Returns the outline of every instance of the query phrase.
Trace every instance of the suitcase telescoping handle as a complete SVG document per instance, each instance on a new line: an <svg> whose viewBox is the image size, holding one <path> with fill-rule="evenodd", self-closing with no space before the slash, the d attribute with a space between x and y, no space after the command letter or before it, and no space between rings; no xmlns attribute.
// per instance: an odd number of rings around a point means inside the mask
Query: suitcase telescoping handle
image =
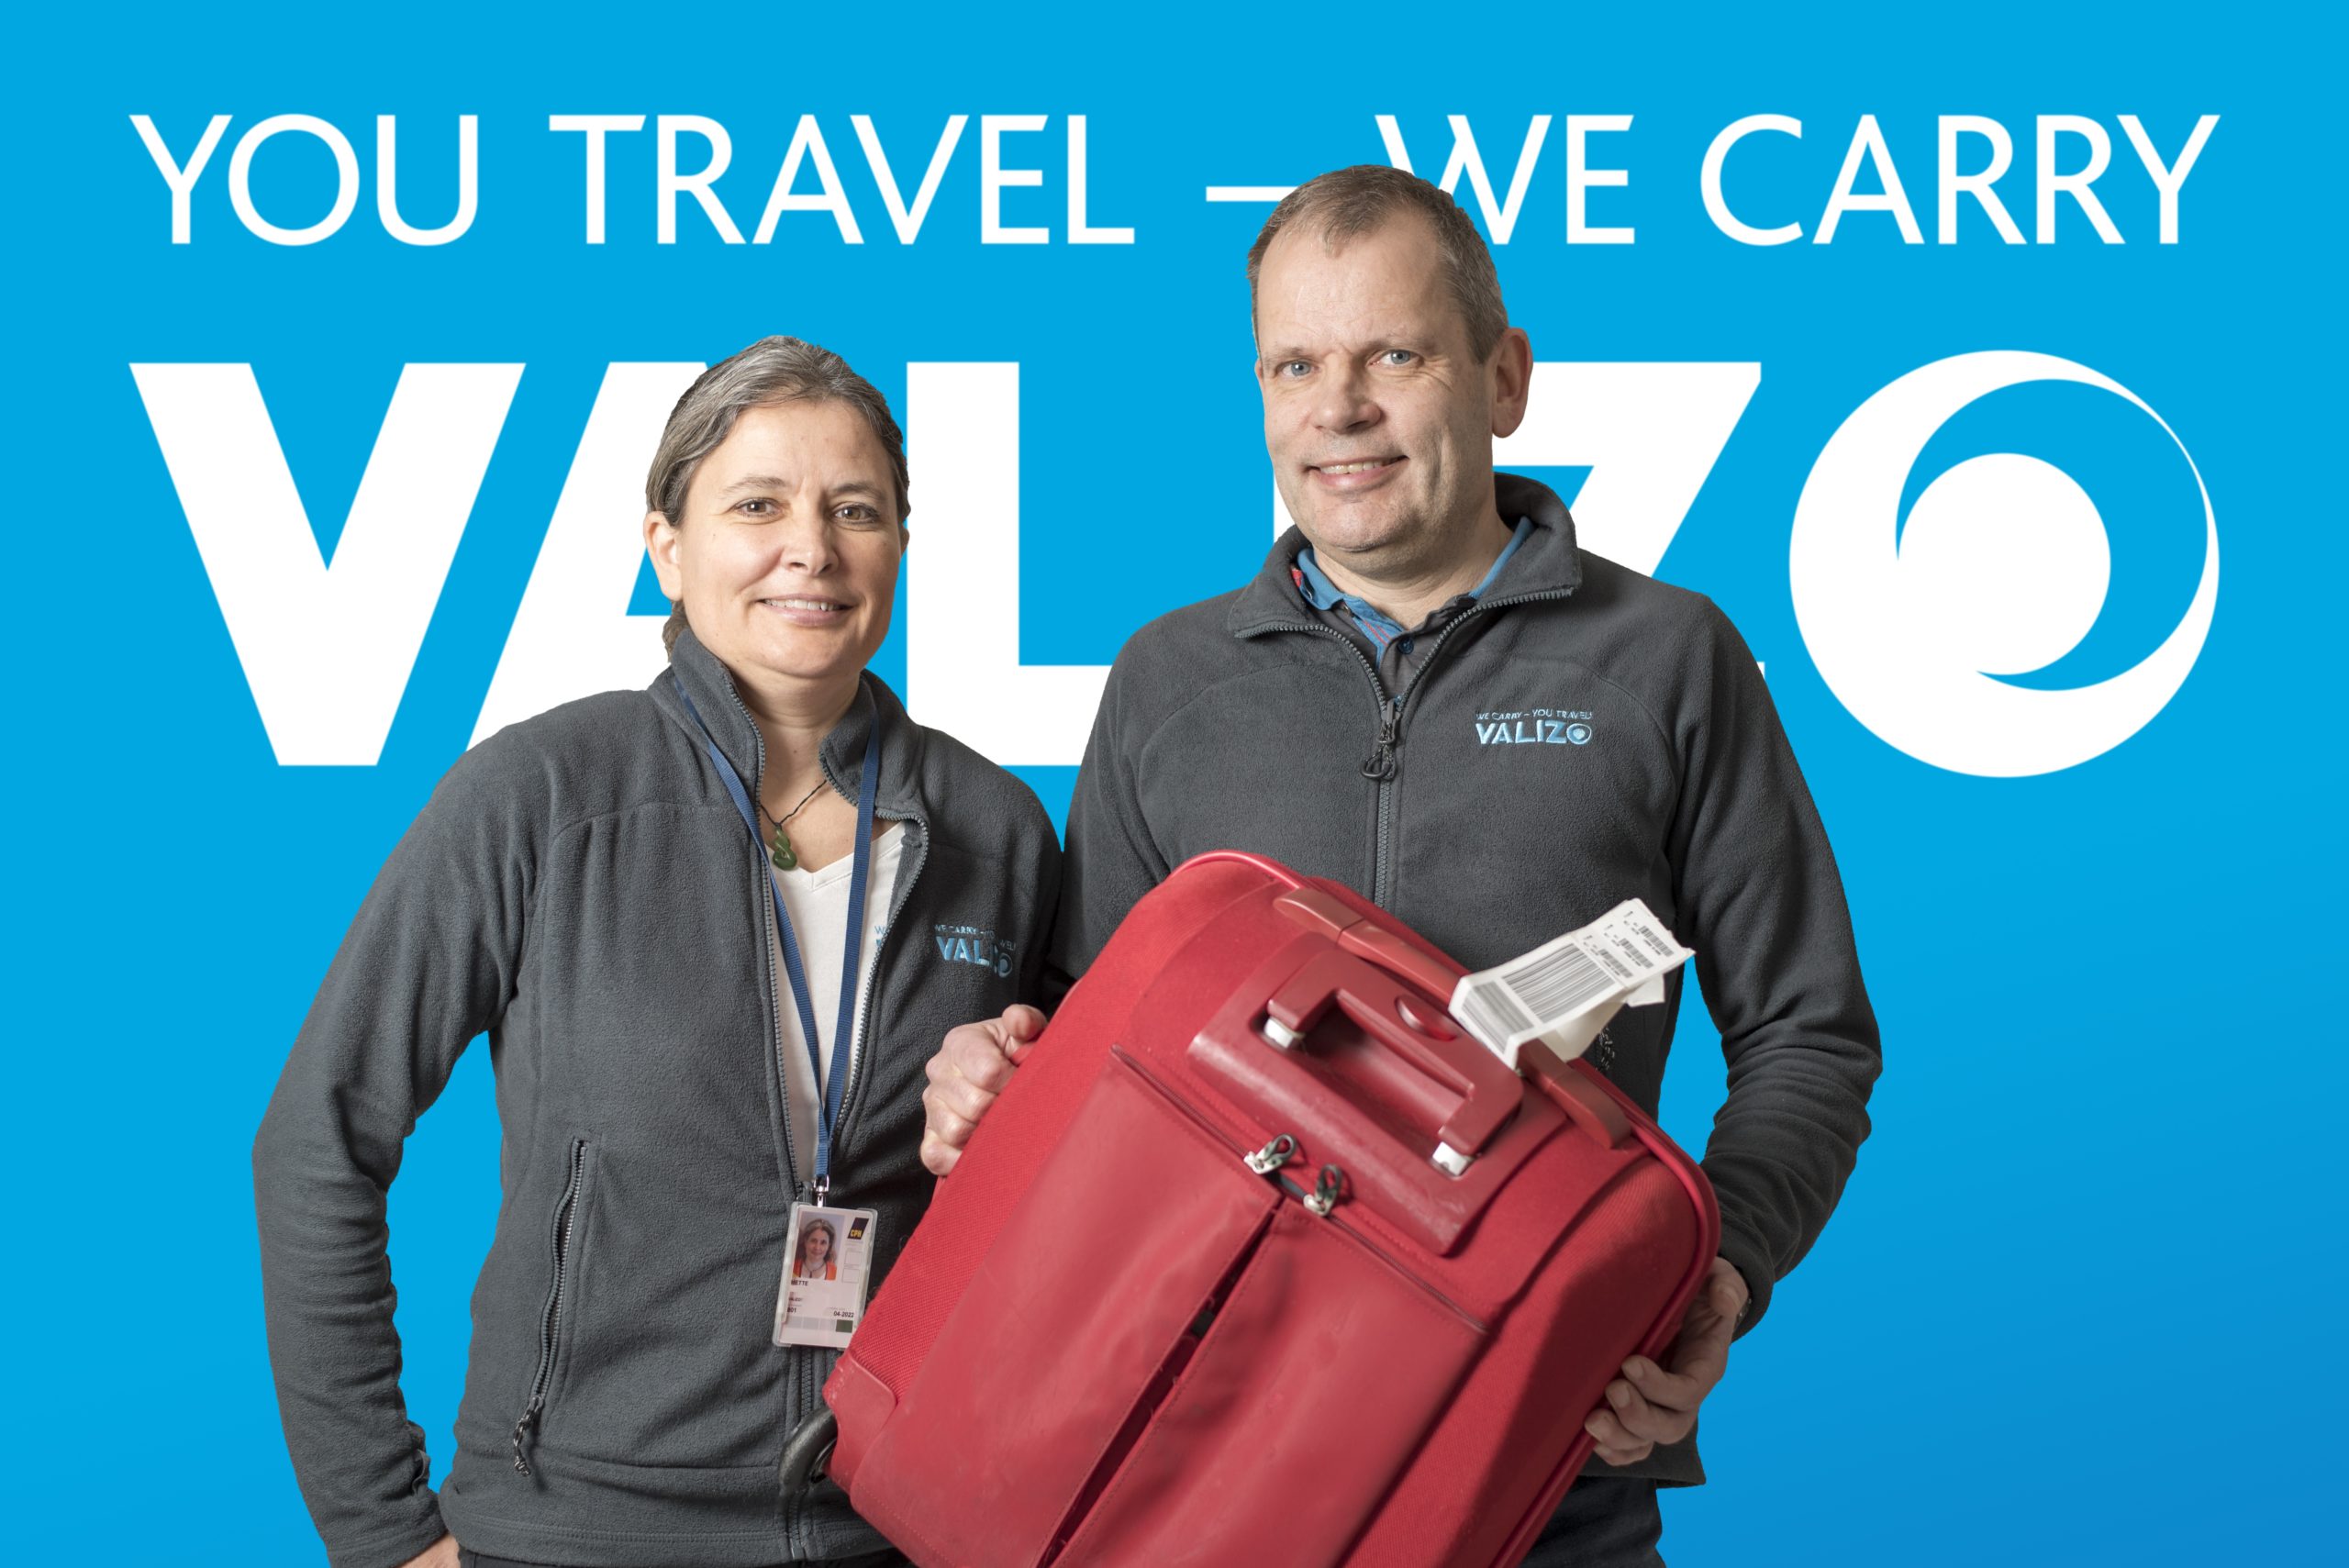
<svg viewBox="0 0 2349 1568"><path fill-rule="evenodd" d="M1434 998L1448 1000L1455 992L1462 970L1416 945L1397 932L1371 920L1322 890L1301 884L1293 873L1260 858L1220 851L1199 859L1244 861L1290 884L1274 906L1296 924L1333 939L1341 949L1380 964ZM1621 1146L1634 1137L1629 1119L1607 1091L1598 1088L1588 1068L1576 1069L1537 1043L1524 1048L1520 1060L1525 1070L1542 1079L1552 1097L1586 1134L1609 1148Z"/></svg>
<svg viewBox="0 0 2349 1568"><path fill-rule="evenodd" d="M1524 1090L1516 1073L1458 1029L1444 1011L1461 973L1458 968L1319 888L1297 883L1290 873L1291 886L1275 900L1275 907L1297 925L1334 940L1338 948L1397 977L1422 995L1382 987L1377 1005L1363 1007L1361 986L1353 991L1357 1005L1344 1007L1349 1017L1425 1073L1466 1096L1440 1129L1433 1162L1448 1175L1458 1176L1519 1108ZM1294 1039L1307 1027L1297 1022L1301 1001L1318 1019L1328 1004L1298 977L1276 994L1267 1015L1268 1034L1277 1044L1285 1031Z"/></svg>
<svg viewBox="0 0 2349 1568"><path fill-rule="evenodd" d="M1323 937L1302 934L1273 950L1204 1022L1184 1052L1188 1064L1252 1121L1248 1136L1285 1134L1308 1164L1338 1167L1338 1195L1358 1200L1419 1246L1446 1256L1555 1121L1526 1120L1527 1097L1543 1097L1460 1029L1425 991Z"/></svg>
<svg viewBox="0 0 2349 1568"><path fill-rule="evenodd" d="M1518 1073L1459 1029L1412 984L1348 951L1331 951L1309 960L1266 1000L1264 1031L1271 1042L1288 1050L1298 1046L1334 1006L1379 1043L1460 1099L1437 1129L1433 1162L1451 1175L1460 1174L1519 1108L1524 1089Z"/></svg>
<svg viewBox="0 0 2349 1568"><path fill-rule="evenodd" d="M1588 1135L1608 1148L1621 1146L1633 1136L1630 1122L1612 1099L1590 1082L1585 1071L1574 1069L1537 1041L1525 1047L1520 1055L1523 1071L1544 1079L1552 1098ZM1377 962L1436 997L1449 999L1456 987L1458 973L1392 930L1364 920L1340 930L1337 940L1341 948ZM1507 1068L1500 1059L1479 1048L1475 1053L1482 1063ZM1296 901L1302 895L1293 892L1283 902ZM1459 1173L1452 1165L1439 1159L1452 1173ZM1320 895L1330 906L1343 908Z"/></svg>
<svg viewBox="0 0 2349 1568"><path fill-rule="evenodd" d="M1419 1247L1447 1256L1554 1126L1553 1096L1520 1077L1450 1017L1446 1006L1462 971L1365 908L1275 864L1229 851L1212 859L1242 862L1280 886L1271 903L1297 935L1273 944L1200 1026L1185 1054L1189 1065L1253 1121L1252 1132L1290 1134L1308 1162L1341 1168L1341 1189ZM1335 1015L1353 1027L1315 1032Z"/></svg>

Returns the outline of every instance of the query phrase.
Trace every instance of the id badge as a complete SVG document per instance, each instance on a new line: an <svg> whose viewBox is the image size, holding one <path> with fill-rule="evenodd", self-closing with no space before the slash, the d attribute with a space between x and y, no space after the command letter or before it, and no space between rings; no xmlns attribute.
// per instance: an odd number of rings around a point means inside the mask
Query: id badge
<svg viewBox="0 0 2349 1568"><path fill-rule="evenodd" d="M845 1348L863 1314L871 1280L871 1265L877 1231L877 1211L795 1204L774 1325L773 1344Z"/></svg>

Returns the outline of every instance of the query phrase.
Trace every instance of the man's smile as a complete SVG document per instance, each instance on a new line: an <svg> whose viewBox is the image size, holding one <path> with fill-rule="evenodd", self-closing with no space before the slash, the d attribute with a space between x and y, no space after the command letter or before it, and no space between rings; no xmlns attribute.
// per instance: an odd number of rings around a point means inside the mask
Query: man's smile
<svg viewBox="0 0 2349 1568"><path fill-rule="evenodd" d="M1358 459L1308 466L1308 472L1323 484L1342 491L1359 490L1382 482L1408 460L1397 454Z"/></svg>

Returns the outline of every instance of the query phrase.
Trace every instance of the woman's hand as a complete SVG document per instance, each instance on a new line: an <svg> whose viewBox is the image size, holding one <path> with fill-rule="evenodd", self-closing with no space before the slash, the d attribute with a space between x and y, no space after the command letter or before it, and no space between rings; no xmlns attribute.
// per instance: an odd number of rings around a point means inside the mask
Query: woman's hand
<svg viewBox="0 0 2349 1568"><path fill-rule="evenodd" d="M408 1560L401 1568L458 1568L461 1562L459 1543L452 1535L443 1535L422 1552Z"/></svg>
<svg viewBox="0 0 2349 1568"><path fill-rule="evenodd" d="M952 1169L977 1124L1010 1080L1030 1042L1041 1033L1047 1019L1038 1008L1016 1004L997 1019L961 1026L950 1031L926 1068L930 1086L923 1093L926 1124L919 1152L923 1164L935 1174L943 1177Z"/></svg>

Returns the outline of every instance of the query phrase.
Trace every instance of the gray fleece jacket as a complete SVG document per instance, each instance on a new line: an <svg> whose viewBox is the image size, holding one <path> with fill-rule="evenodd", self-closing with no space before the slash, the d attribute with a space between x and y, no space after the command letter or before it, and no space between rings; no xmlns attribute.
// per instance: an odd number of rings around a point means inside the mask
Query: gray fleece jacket
<svg viewBox="0 0 2349 1568"><path fill-rule="evenodd" d="M687 631L650 691L602 694L502 730L458 761L383 868L320 987L262 1125L253 1157L270 1345L289 1451L334 1568L389 1568L451 1529L465 1545L499 1557L568 1564L742 1565L872 1552L886 1544L830 1491L804 1505L780 1496L775 1468L785 1435L813 1408L838 1352L769 1343L791 1204L805 1197L788 1146L767 871L676 695L683 686L742 778L757 781L763 746L726 669ZM859 702L823 744L825 773L852 799L870 726L881 728L877 811L907 826L834 1154L832 1204L879 1209L877 1269L885 1273L926 1207L933 1184L918 1161L924 1063L948 1028L1035 996L1059 880L1052 823L1026 785L950 738L914 724L887 688L868 675ZM497 1081L503 1197L494 1240L473 1298L473 1335L452 1473L436 1497L422 1432L406 1418L386 1242L384 1196L415 1120L438 1096L465 1043L486 1030Z"/></svg>
<svg viewBox="0 0 2349 1568"><path fill-rule="evenodd" d="M1497 474L1499 515L1538 524L1479 598L1420 643L1407 687L1388 694L1367 649L1302 603L1290 572L1304 539L1291 528L1243 589L1170 613L1135 633L1113 666L1074 797L1053 966L1058 984L1084 972L1132 904L1186 858L1212 849L1246 849L1355 888L1475 969L1495 965L1638 895L1689 946L1727 1060L1729 1090L1703 1158L1723 1214L1721 1250L1752 1287L1749 1327L1821 1230L1854 1165L1882 1053L1830 846L1753 655L1712 603L1579 550L1564 504L1537 482ZM1675 973L1664 1005L1620 1012L1591 1059L1653 1114L1683 989ZM1703 1479L1692 1440L1618 1473L1686 1483Z"/></svg>

